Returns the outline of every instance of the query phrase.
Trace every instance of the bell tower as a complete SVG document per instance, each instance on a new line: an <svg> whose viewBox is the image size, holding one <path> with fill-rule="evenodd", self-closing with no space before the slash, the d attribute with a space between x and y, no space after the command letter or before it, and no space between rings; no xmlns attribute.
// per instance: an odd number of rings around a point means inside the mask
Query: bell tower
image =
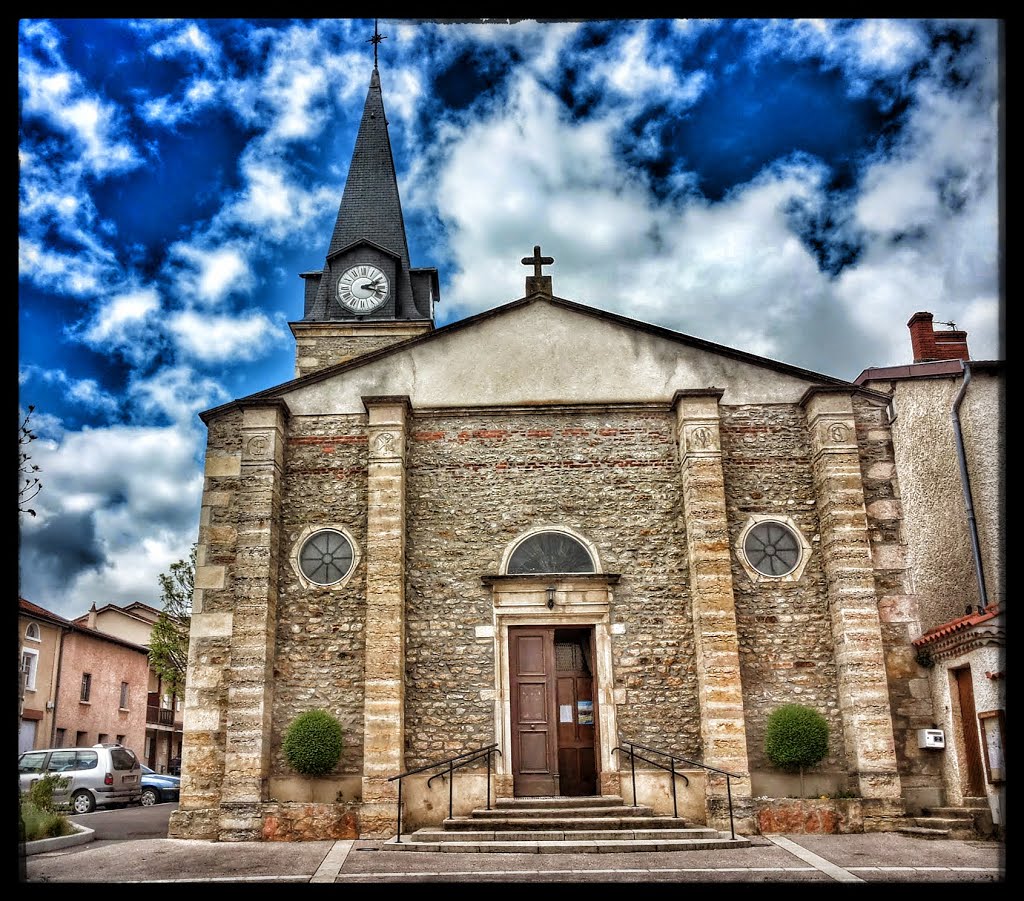
<svg viewBox="0 0 1024 901"><path fill-rule="evenodd" d="M440 297L437 268L412 268L377 65L377 47L384 36L374 31L374 66L341 202L322 270L301 272L305 284L303 320L289 324L296 341L296 377L334 365L433 330L433 310Z"/></svg>

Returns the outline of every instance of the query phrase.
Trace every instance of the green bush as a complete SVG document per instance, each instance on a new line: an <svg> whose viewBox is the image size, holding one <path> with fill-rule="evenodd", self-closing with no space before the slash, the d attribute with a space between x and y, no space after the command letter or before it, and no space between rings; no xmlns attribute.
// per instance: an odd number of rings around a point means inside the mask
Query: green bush
<svg viewBox="0 0 1024 901"><path fill-rule="evenodd" d="M38 807L26 797L21 804L21 813L26 841L35 841L47 838L69 835L75 832L73 825L64 814L51 810Z"/></svg>
<svg viewBox="0 0 1024 901"><path fill-rule="evenodd" d="M324 710L311 710L301 714L292 721L284 738L283 749L288 763L298 772L305 775L318 776L331 772L340 758L342 750L342 729L337 719Z"/></svg>
<svg viewBox="0 0 1024 901"><path fill-rule="evenodd" d="M766 727L764 751L771 763L785 770L802 772L803 768L815 765L827 755L828 749L829 726L822 715L809 707L797 704L788 704L778 708L769 716Z"/></svg>
<svg viewBox="0 0 1024 901"><path fill-rule="evenodd" d="M54 773L46 773L33 782L28 791L28 800L39 810L52 812L57 808L53 798L54 792L58 790L66 789L71 780L67 777L60 776Z"/></svg>

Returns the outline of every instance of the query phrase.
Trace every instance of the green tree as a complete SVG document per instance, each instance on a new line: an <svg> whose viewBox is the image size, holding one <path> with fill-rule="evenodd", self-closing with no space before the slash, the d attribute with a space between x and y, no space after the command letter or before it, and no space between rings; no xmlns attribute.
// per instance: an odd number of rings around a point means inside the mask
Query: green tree
<svg viewBox="0 0 1024 901"><path fill-rule="evenodd" d="M183 696L187 668L188 648L197 548L193 543L188 561L180 560L170 566L170 572L160 574L163 608L151 632L149 658L150 665L170 691L179 697Z"/></svg>
<svg viewBox="0 0 1024 901"><path fill-rule="evenodd" d="M829 726L823 716L814 709L798 704L787 704L778 708L769 716L766 726L764 749L766 755L773 764L785 770L799 770L801 795L805 797L804 782L804 769L820 762L828 753Z"/></svg>

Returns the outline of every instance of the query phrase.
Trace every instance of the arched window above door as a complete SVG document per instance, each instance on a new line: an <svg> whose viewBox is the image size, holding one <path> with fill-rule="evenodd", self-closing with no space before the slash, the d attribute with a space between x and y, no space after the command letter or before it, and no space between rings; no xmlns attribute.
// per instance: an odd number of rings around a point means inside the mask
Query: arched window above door
<svg viewBox="0 0 1024 901"><path fill-rule="evenodd" d="M565 530L545 528L536 530L519 539L507 556L505 572L509 575L552 573L592 573L599 572L596 555L584 540Z"/></svg>

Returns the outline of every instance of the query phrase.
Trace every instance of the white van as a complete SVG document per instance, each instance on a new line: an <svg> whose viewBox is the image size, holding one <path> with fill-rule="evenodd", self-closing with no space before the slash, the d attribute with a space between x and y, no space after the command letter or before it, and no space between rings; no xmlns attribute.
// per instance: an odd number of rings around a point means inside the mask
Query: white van
<svg viewBox="0 0 1024 901"><path fill-rule="evenodd" d="M26 751L18 756L20 792L25 793L43 774L53 774L68 778L68 784L64 789L54 792L54 800L59 803L68 803L74 815L92 812L96 807L123 805L141 802L141 763L133 751L118 745L97 745L87 748L62 748Z"/></svg>

